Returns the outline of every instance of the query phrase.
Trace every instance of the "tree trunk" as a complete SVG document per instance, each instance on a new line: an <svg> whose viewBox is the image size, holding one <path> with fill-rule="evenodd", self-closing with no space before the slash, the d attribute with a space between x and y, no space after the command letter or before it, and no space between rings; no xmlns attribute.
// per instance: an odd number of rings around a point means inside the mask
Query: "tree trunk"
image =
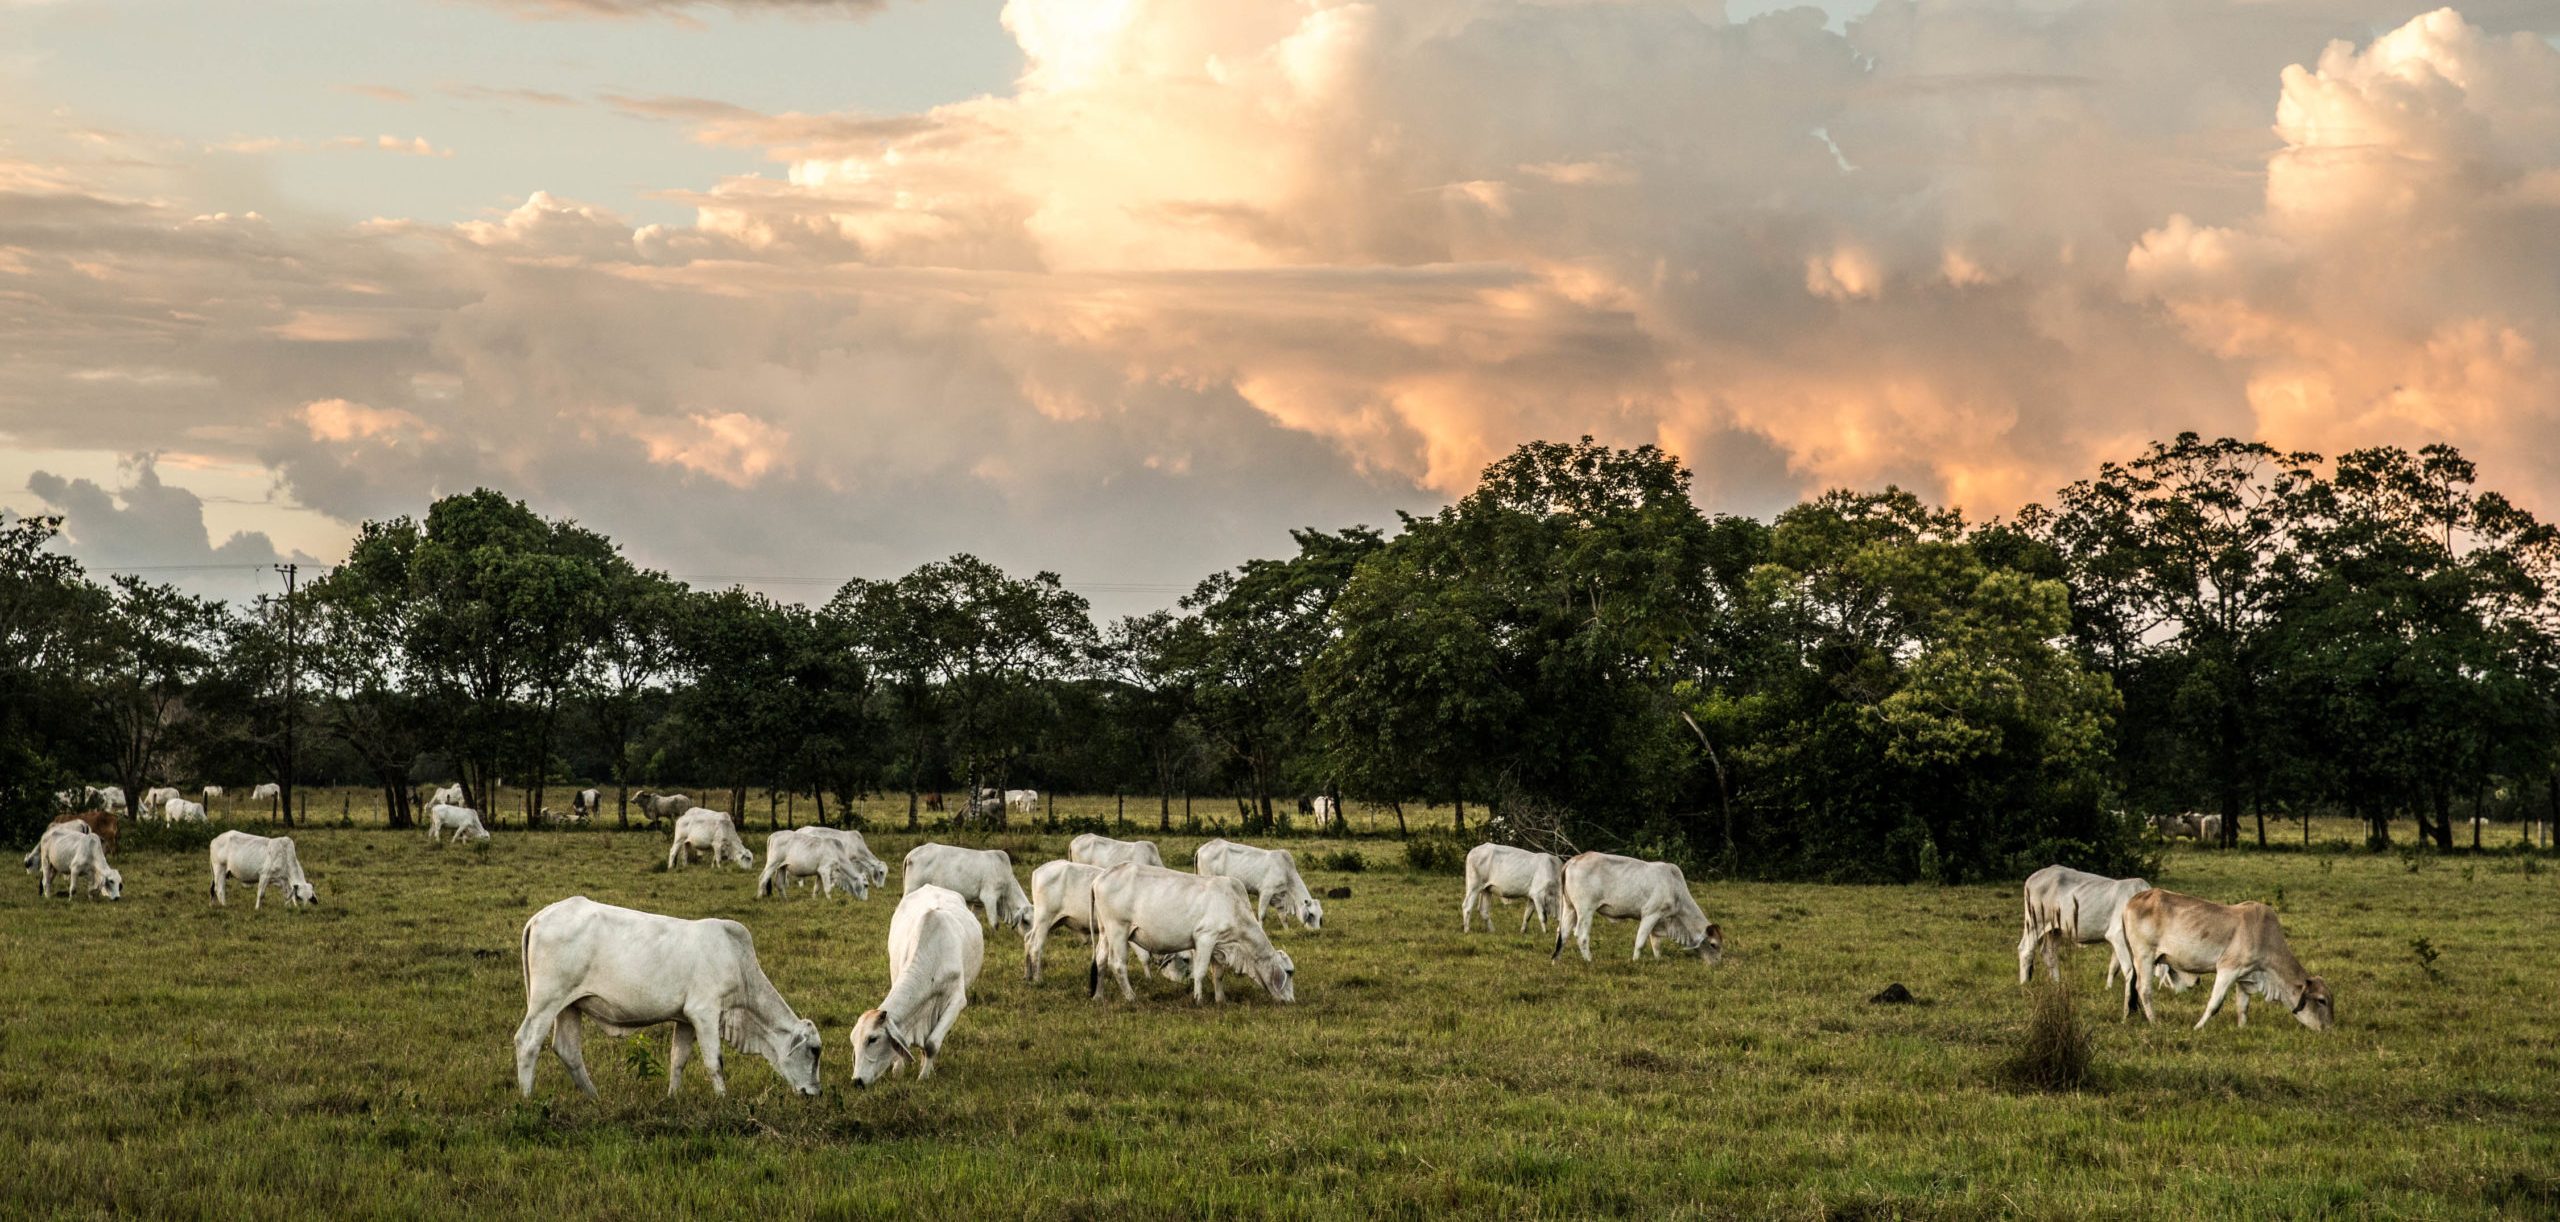
<svg viewBox="0 0 2560 1222"><path fill-rule="evenodd" d="M1410 839L1410 833L1406 820L1405 812L1400 798L1391 800L1390 804L1397 820L1399 839Z"/></svg>
<svg viewBox="0 0 2560 1222"><path fill-rule="evenodd" d="M1460 796L1454 799L1453 816L1455 829L1462 837L1466 831L1464 799Z"/></svg>
<svg viewBox="0 0 2560 1222"><path fill-rule="evenodd" d="M2448 851L2453 847L2450 826L2450 813L2452 801L2449 786L2440 784L2431 787L2431 796L2436 815L2435 826L2431 829L2424 829L2435 841L2439 849Z"/></svg>
<svg viewBox="0 0 2560 1222"><path fill-rule="evenodd" d="M2262 789L2253 789L2252 800L2253 811L2256 823L2258 847L2265 850L2267 842L2264 794Z"/></svg>

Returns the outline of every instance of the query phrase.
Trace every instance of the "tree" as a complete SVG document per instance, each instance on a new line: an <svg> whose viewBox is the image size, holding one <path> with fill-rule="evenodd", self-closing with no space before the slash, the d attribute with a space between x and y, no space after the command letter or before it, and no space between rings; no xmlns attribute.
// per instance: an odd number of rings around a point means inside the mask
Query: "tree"
<svg viewBox="0 0 2560 1222"><path fill-rule="evenodd" d="M1159 831L1172 831L1172 793L1197 748L1196 734L1188 721L1192 697L1189 680L1179 661L1189 647L1185 635L1197 631L1196 621L1160 611L1118 619L1106 630L1095 657L1096 668L1118 693L1108 711L1135 738L1159 799Z"/></svg>
<svg viewBox="0 0 2560 1222"><path fill-rule="evenodd" d="M0 832L14 844L34 834L53 813L55 789L69 782L92 734L95 710L82 686L101 664L97 654L107 597L73 561L50 548L62 525L59 517L25 517L0 513Z"/></svg>
<svg viewBox="0 0 2560 1222"><path fill-rule="evenodd" d="M127 794L128 816L135 814L152 779L170 779L172 735L190 714L189 693L210 666L221 622L220 604L128 575L114 577L104 617L96 624L99 635L92 691L110 739L108 756L115 776Z"/></svg>
<svg viewBox="0 0 2560 1222"><path fill-rule="evenodd" d="M577 691L583 695L617 790L617 824L629 827L628 802L636 766L633 753L647 710L664 695L659 686L674 668L673 623L685 589L658 572L637 570L617 557L606 568L602 618L593 644L577 677Z"/></svg>
<svg viewBox="0 0 2560 1222"><path fill-rule="evenodd" d="M446 711L412 661L408 647L416 604L407 596L408 557L419 539L406 519L363 524L349 561L302 590L304 677L319 731L357 758L384 795L387 822L394 828L411 827L416 819L413 768L427 740L429 716Z"/></svg>
<svg viewBox="0 0 2560 1222"><path fill-rule="evenodd" d="M1167 639L1200 727L1217 746L1243 768L1252 803L1251 830L1269 829L1279 822L1271 799L1300 747L1309 719L1304 669L1333 634L1329 611L1360 560L1382 544L1378 531L1356 526L1336 535L1307 528L1291 532L1299 553L1288 560L1257 560L1203 580L1180 604L1192 616L1191 627Z"/></svg>

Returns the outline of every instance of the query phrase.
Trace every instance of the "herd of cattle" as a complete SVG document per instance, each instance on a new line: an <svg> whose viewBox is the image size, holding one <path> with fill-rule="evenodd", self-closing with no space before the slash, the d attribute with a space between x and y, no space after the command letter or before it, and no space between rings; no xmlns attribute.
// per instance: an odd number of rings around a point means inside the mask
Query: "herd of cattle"
<svg viewBox="0 0 2560 1222"><path fill-rule="evenodd" d="M1026 895L1008 852L926 842L904 856L902 893L888 935L890 991L852 1027L854 1081L863 1088L905 1063L928 1077L984 963L984 927L1010 929L1023 940L1025 978L1039 982L1047 939L1062 926L1090 941L1089 996L1104 998L1106 977L1131 1001L1128 959L1223 1004L1225 975L1242 975L1281 1003L1295 1000L1295 960L1271 940L1264 921L1271 910L1308 930L1321 930L1325 913L1288 852L1213 839L1197 849L1193 873L1168 869L1156 844L1085 833L1072 840L1067 857L1034 868ZM596 1094L580 1055L583 1021L616 1035L671 1024L670 1093L680 1088L683 1065L698 1056L716 1091L725 1093L720 1056L724 1045L760 1054L799 1093L818 1092L819 1029L791 1009L760 967L750 932L735 920L673 918L573 897L546 906L524 924L521 945L527 1009L513 1039L519 1088L529 1096L545 1039L583 1092ZM2306 1026L2325 1031L2335 1019L2331 989L2297 962L2271 909L2259 903L2227 905L2052 865L2024 883L2024 926L2018 948L2020 984L2029 983L2038 956L2057 977L2062 944L2108 945L2108 982L2124 978L2126 1010L2155 1020L2154 985L2184 991L2210 972L2215 980L2199 1028L2233 997L2244 1026L2251 995L2285 1007ZM1571 943L1587 962L1595 917L1636 922L1632 955L1661 957L1664 940L1712 965L1723 960L1724 931L1703 913L1678 865L1590 851L1570 858L1487 842L1466 855L1460 932L1481 912L1491 932L1494 900L1525 903L1519 931L1534 917L1554 934L1553 960ZM890 873L856 830L807 827L770 833L756 895L787 896L799 885L864 900ZM211 898L226 905L229 881L255 884L254 908L272 885L290 908L319 902L291 839L227 830L210 842ZM74 897L85 874L93 897L120 899L123 885L93 820L70 812L50 826L24 861L48 899L60 875ZM666 870L698 862L753 868L755 857L728 814L673 795L640 794L650 813L673 824ZM425 819L431 841L489 840L479 814L440 790Z"/></svg>

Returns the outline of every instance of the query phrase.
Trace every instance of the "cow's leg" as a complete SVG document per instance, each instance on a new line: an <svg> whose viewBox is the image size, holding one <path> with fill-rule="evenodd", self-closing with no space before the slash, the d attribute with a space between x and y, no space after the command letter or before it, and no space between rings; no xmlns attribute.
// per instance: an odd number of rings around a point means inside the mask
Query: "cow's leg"
<svg viewBox="0 0 2560 1222"><path fill-rule="evenodd" d="M1031 933L1025 938L1025 960L1024 969L1026 982L1037 985L1042 979L1042 955L1052 926L1035 920Z"/></svg>
<svg viewBox="0 0 2560 1222"><path fill-rule="evenodd" d="M2019 982L2022 986L2031 982L2035 955L2043 940L2042 931L2030 920L2023 931L2018 947L2017 954L2019 973Z"/></svg>
<svg viewBox="0 0 2560 1222"><path fill-rule="evenodd" d="M666 862L666 869L671 870L676 867L678 857L683 847L682 840L679 836L671 845Z"/></svg>
<svg viewBox="0 0 2560 1222"><path fill-rule="evenodd" d="M1631 959L1641 959L1656 926L1658 918L1655 914L1647 913L1640 917L1636 933ZM1658 947L1654 947L1655 958L1660 958Z"/></svg>
<svg viewBox="0 0 2560 1222"><path fill-rule="evenodd" d="M262 870L258 878L253 899L253 910L262 909L263 893L266 888L268 880L268 873Z"/></svg>
<svg viewBox="0 0 2560 1222"><path fill-rule="evenodd" d="M217 865L212 868L211 893L217 904L227 906L227 893L225 885L225 871L221 866Z"/></svg>
<svg viewBox="0 0 2560 1222"><path fill-rule="evenodd" d="M1582 958L1588 963L1592 960L1590 942L1593 914L1587 910L1577 911L1574 935L1577 947Z"/></svg>
<svg viewBox="0 0 2560 1222"><path fill-rule="evenodd" d="M684 1021L691 1023L693 1037L706 1072L709 1076L716 1094L725 1095L726 1091L722 1068L721 1047L718 1034L718 1013L715 1009L688 1010Z"/></svg>
<svg viewBox="0 0 2560 1222"><path fill-rule="evenodd" d="M2156 956L2146 956L2135 959L2136 974L2143 978L2137 982L2137 991L2141 1010L2147 1022L2157 1022L2156 1012L2153 1002L2152 989L2148 971L2142 970L2146 961L2156 964Z"/></svg>
<svg viewBox="0 0 2560 1222"><path fill-rule="evenodd" d="M2250 995L2248 986L2244 983L2236 989L2233 1001L2237 1023L2241 1028L2246 1026Z"/></svg>
<svg viewBox="0 0 2560 1222"><path fill-rule="evenodd" d="M521 1093L528 1097L532 1094L536 1066L547 1032L556 1018L562 1013L563 1007L547 998L536 996L529 999L526 1015L518 1027L514 1040L517 1074Z"/></svg>
<svg viewBox="0 0 2560 1222"><path fill-rule="evenodd" d="M551 1023L551 1043L554 1053L567 1069L575 1085L590 1099L596 1098L598 1093L583 1062L582 1047L583 1023L576 1009L562 1009Z"/></svg>
<svg viewBox="0 0 2560 1222"><path fill-rule="evenodd" d="M680 1089L683 1069L693 1054L694 1037L689 1022L679 1020L672 1025L672 1035L668 1071L669 1082L668 1095L672 1098Z"/></svg>
<svg viewBox="0 0 2560 1222"><path fill-rule="evenodd" d="M1195 938L1192 966L1194 1001L1197 1006L1203 999L1203 984L1213 981L1216 968L1214 961L1214 944L1212 940Z"/></svg>
<svg viewBox="0 0 2560 1222"><path fill-rule="evenodd" d="M1543 929L1543 914L1538 912L1538 905L1534 895L1526 901L1518 932L1525 934L1526 928L1533 914L1539 915ZM1488 911L1488 922L1490 925L1490 912Z"/></svg>
<svg viewBox="0 0 2560 1222"><path fill-rule="evenodd" d="M1478 892L1474 879L1470 876L1465 890L1462 895L1461 918L1461 933L1470 932L1473 913L1478 900Z"/></svg>
<svg viewBox="0 0 2560 1222"><path fill-rule="evenodd" d="M2203 1014L2196 1025L2199 1029L2206 1025L2222 1006L2237 979L2237 974L2227 968L2217 970L2214 984Z"/></svg>

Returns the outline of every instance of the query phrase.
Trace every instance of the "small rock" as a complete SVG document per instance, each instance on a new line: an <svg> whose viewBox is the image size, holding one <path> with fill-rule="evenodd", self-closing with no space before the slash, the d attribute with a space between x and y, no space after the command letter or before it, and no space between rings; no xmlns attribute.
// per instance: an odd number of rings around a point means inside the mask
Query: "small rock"
<svg viewBox="0 0 2560 1222"><path fill-rule="evenodd" d="M1913 994L1899 981L1890 984L1882 991L1870 998L1870 1004L1909 1004L1915 1001Z"/></svg>

